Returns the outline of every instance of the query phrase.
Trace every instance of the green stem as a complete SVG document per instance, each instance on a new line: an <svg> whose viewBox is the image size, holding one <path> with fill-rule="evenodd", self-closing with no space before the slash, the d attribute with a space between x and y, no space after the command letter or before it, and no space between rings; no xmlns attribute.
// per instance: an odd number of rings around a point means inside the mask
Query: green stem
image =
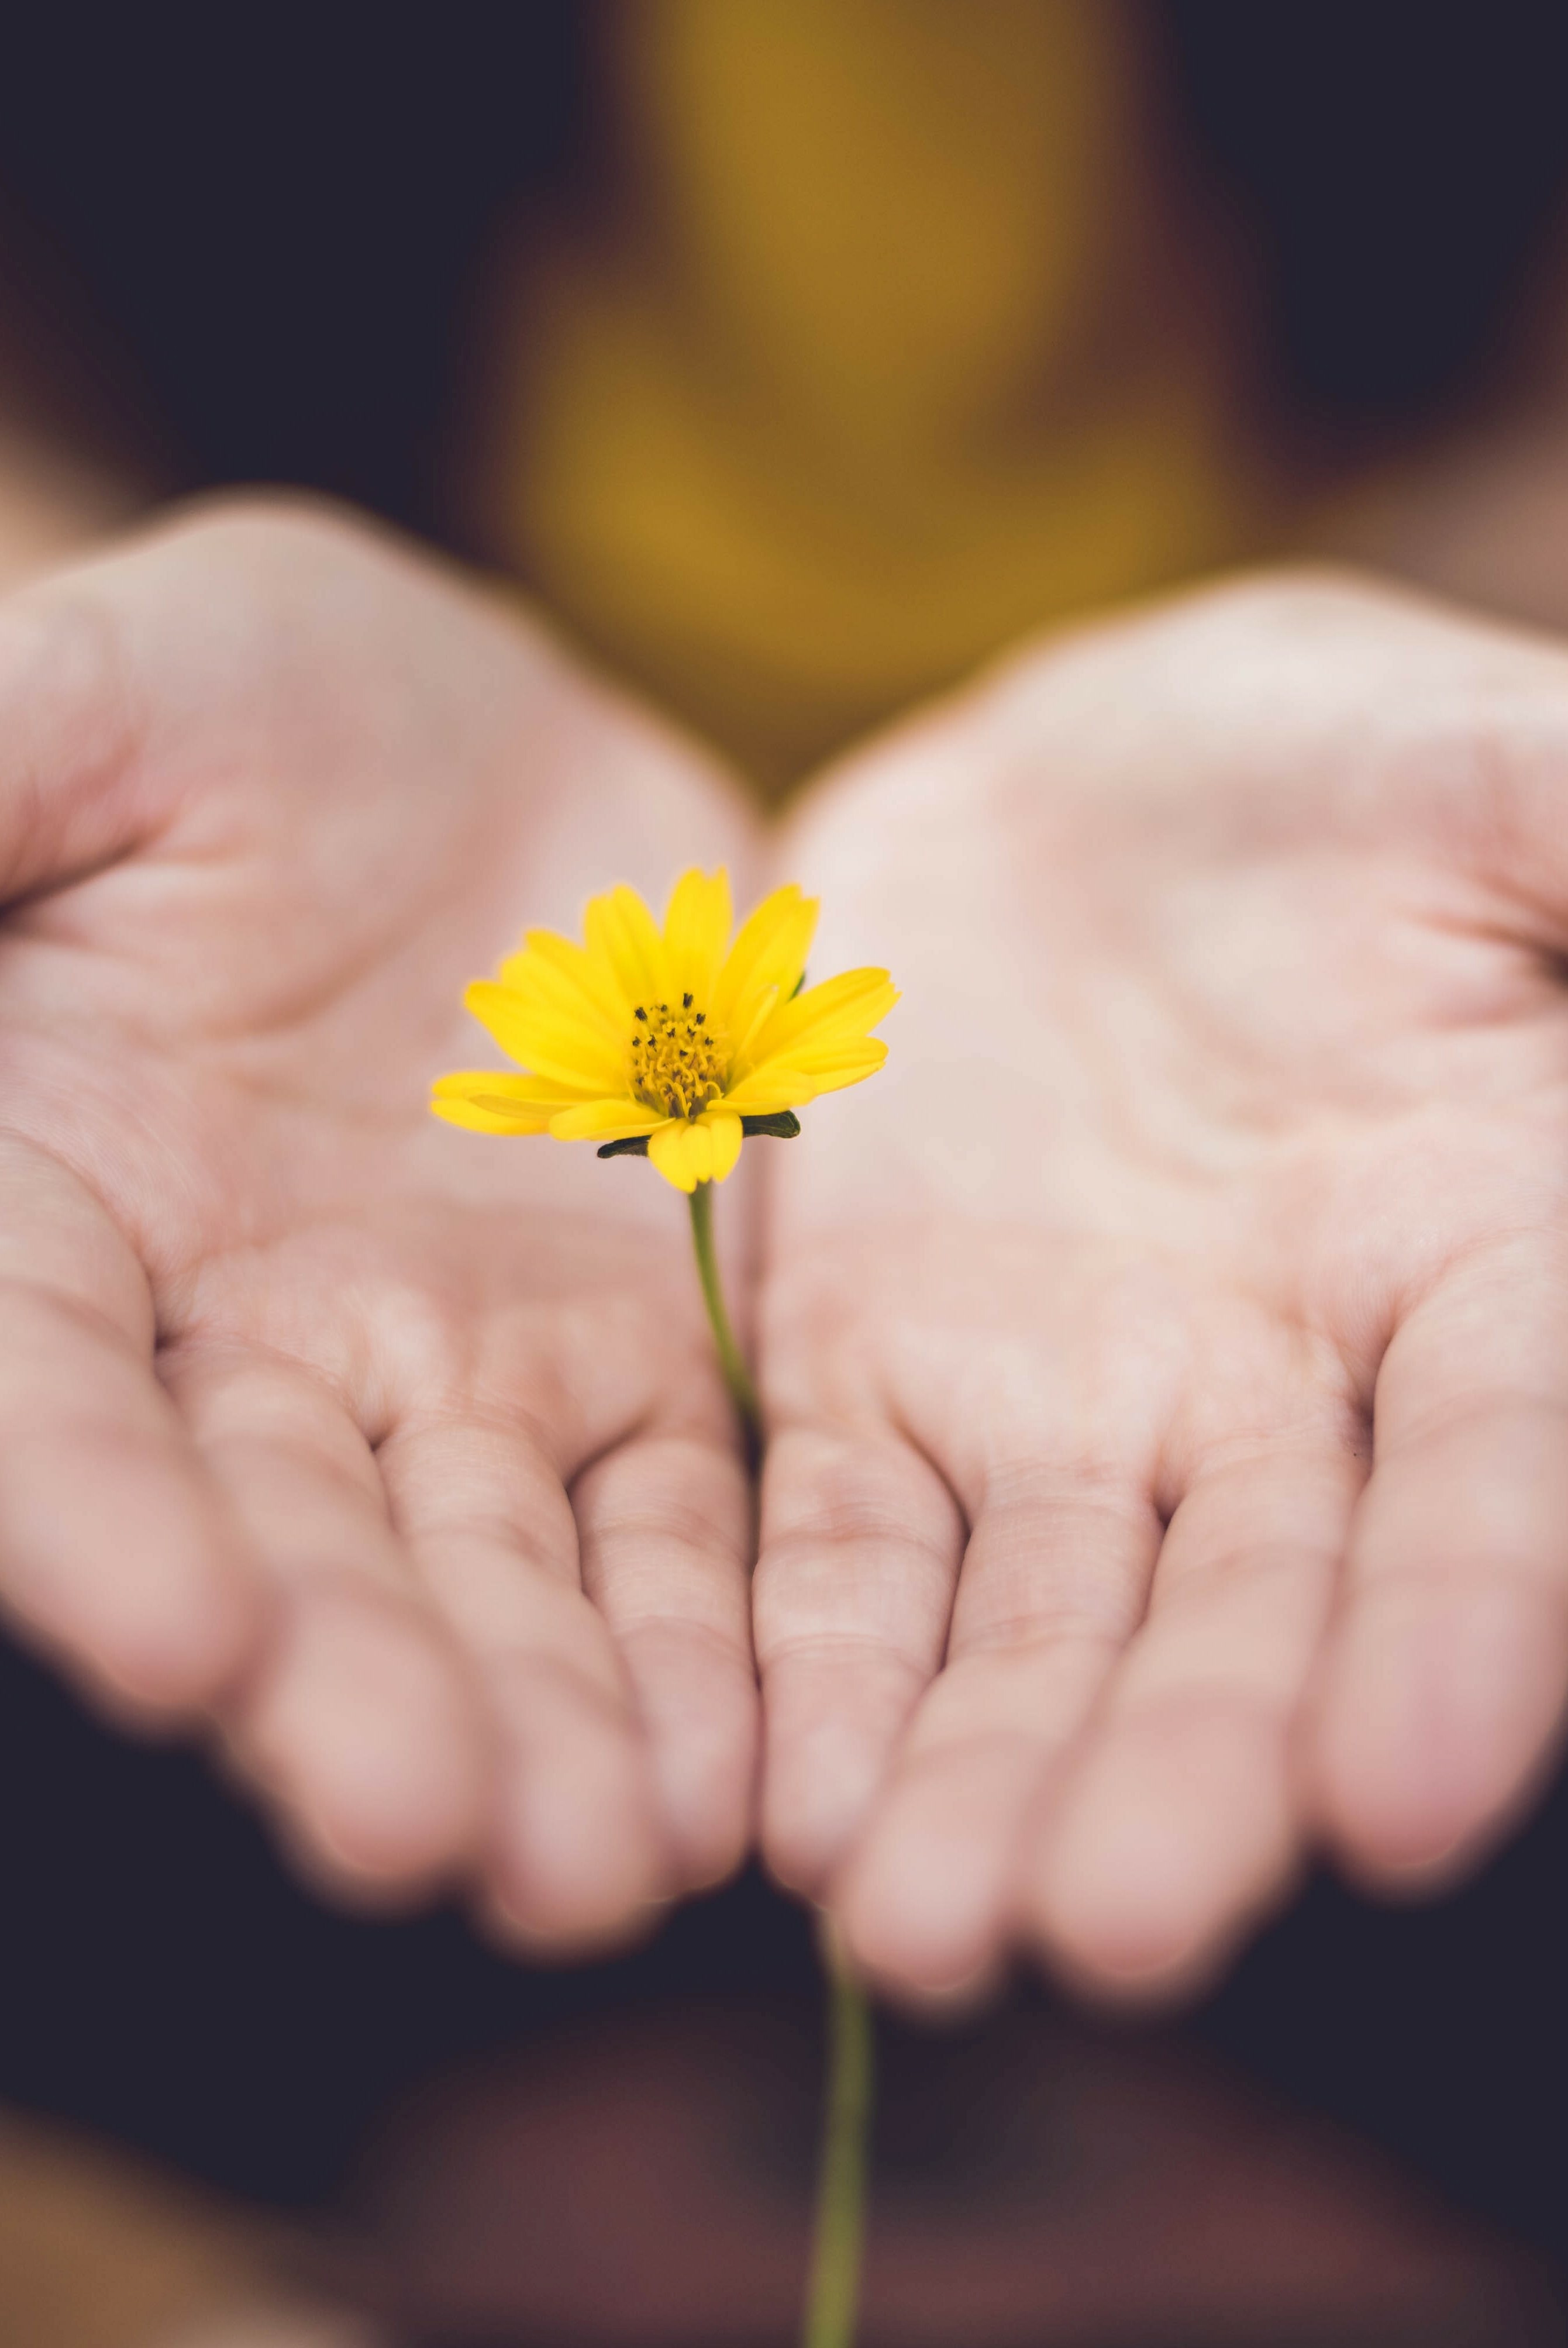
<svg viewBox="0 0 1568 2348"><path fill-rule="evenodd" d="M751 1377L727 1317L714 1246L712 1218L712 1183L699 1182L690 1195L691 1222L695 1250L705 1302L725 1380L745 1431L749 1463L754 1468L761 1454L762 1434L760 1408Z"/></svg>
<svg viewBox="0 0 1568 2348"><path fill-rule="evenodd" d="M858 2312L869 2159L868 2141L873 2094L873 2034L870 2005L863 1990L824 1934L824 1958L829 1982L828 2076L810 2273L801 2337L802 2348L852 2348Z"/></svg>
<svg viewBox="0 0 1568 2348"><path fill-rule="evenodd" d="M823 1953L829 1990L828 2074L810 2270L802 2333L802 2348L852 2348L858 2314L873 2089L873 2033L869 2000L840 1956L830 1934L823 1934ZM761 1416L755 1387L728 1320L714 1248L711 1183L703 1182L690 1195L692 1233L703 1293L724 1377L744 1431L749 1465L755 1469L762 1449Z"/></svg>

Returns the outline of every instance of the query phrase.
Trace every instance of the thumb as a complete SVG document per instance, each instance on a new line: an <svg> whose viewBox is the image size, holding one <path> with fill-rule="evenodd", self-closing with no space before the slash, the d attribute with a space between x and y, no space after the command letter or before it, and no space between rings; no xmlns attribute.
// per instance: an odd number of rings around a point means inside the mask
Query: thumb
<svg viewBox="0 0 1568 2348"><path fill-rule="evenodd" d="M0 904L58 888L120 859L153 830L158 814L138 755L143 731L121 635L108 600L94 592L86 574L69 574L0 602Z"/></svg>

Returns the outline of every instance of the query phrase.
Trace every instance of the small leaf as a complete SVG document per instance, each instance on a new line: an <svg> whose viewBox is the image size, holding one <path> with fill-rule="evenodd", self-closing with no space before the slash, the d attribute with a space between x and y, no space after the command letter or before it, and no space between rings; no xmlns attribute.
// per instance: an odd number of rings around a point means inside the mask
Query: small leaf
<svg viewBox="0 0 1568 2348"><path fill-rule="evenodd" d="M806 983L806 972L804 967L795 985L787 1000L792 1001L800 994Z"/></svg>
<svg viewBox="0 0 1568 2348"><path fill-rule="evenodd" d="M749 1138L764 1137L788 1139L797 1138L801 1130L799 1120L792 1110L742 1117L743 1136ZM601 1159L621 1157L647 1157L648 1142L647 1137L629 1137L600 1144L596 1153Z"/></svg>

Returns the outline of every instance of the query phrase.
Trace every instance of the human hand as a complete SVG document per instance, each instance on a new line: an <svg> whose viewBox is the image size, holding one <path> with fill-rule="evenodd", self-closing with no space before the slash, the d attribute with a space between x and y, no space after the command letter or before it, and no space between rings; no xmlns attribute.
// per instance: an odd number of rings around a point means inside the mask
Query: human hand
<svg viewBox="0 0 1568 2348"><path fill-rule="evenodd" d="M656 1179L549 1146L480 1142L429 1117L429 1079L486 1049L459 1000L529 921L572 923L607 869L657 893L683 863L748 860L749 822L696 757L583 675L529 624L367 528L267 505L185 521L0 607L0 1035L5 1109L0 1137L0 1599L14 1620L119 1712L170 1724L208 1717L311 1870L372 1897L465 1880L512 1936L535 1948L580 1946L628 1930L646 1903L726 1871L748 1833L756 1697L746 1614L749 1506L727 1404L711 1357L679 1200Z"/></svg>
<svg viewBox="0 0 1568 2348"><path fill-rule="evenodd" d="M1222 591L1035 653L848 766L805 805L789 844L789 870L824 893L823 952L885 961L903 988L886 1073L861 1098L814 1109L809 1139L771 1161L761 1345L771 1425L754 1619L765 1706L764 1848L783 1879L831 1900L857 1959L890 1986L929 1996L980 1982L1021 1940L1099 1993L1166 1993L1199 1981L1282 1890L1314 1838L1372 1885L1418 1888L1459 1870L1501 1832L1544 1766L1562 1719L1568 1662L1568 659L1549 645L1355 587L1292 579Z"/></svg>

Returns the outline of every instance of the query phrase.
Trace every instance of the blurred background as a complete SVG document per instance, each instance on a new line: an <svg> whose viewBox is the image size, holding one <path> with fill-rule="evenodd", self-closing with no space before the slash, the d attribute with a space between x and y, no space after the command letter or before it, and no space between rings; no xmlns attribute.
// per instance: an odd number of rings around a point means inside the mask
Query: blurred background
<svg viewBox="0 0 1568 2348"><path fill-rule="evenodd" d="M722 747L765 798L1021 633L1240 562L1318 553L1368 561L1512 617L1568 625L1568 10L1519 0L630 0L401 10L88 8L12 9L0 60L0 578L20 579L171 497L244 483L290 483L353 500L530 593L581 646ZM567 2343L769 2343L789 2339L803 2248L815 2080L814 1967L806 1921L755 1878L686 1911L639 1957L547 1976L488 1955L455 1914L370 1924L319 1909L193 1754L127 1746L10 1648L0 1651L0 2340L39 2348L564 2348ZM1335 2342L1528 2344L1563 2337L1568 2271L1567 1797L1560 1787L1481 1882L1430 1910L1379 1910L1316 1881L1196 2016L1112 2032L1022 1982L1000 2013L944 2037L889 2025L869 2334L878 2342L1276 2348Z"/></svg>

